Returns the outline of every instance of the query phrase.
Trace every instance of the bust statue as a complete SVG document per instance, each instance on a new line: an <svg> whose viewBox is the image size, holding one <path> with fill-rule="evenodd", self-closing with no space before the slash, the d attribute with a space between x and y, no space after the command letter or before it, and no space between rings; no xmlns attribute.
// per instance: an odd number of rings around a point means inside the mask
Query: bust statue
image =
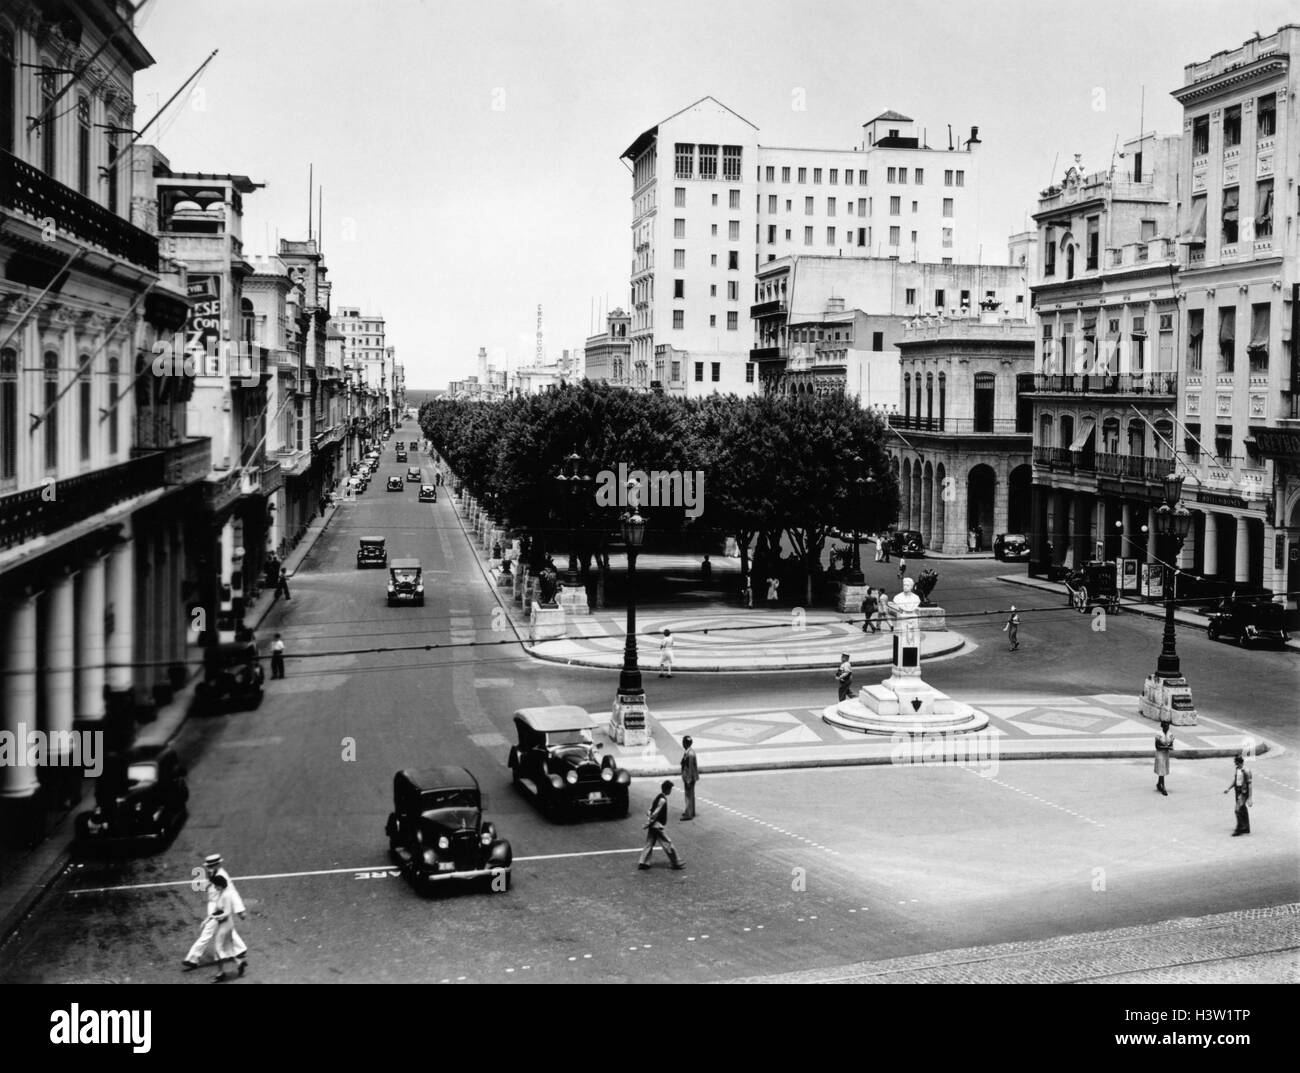
<svg viewBox="0 0 1300 1073"><path fill-rule="evenodd" d="M898 609L901 617L914 618L917 609L921 602L920 598L914 591L914 580L909 577L904 579L902 592L893 597L892 603Z"/></svg>

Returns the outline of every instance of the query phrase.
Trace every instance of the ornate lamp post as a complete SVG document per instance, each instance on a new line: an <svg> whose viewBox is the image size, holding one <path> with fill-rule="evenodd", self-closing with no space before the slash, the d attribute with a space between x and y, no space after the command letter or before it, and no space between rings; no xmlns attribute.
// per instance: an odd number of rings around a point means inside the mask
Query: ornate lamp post
<svg viewBox="0 0 1300 1073"><path fill-rule="evenodd" d="M628 578L626 636L623 664L611 720L610 733L620 745L644 745L649 742L646 724L647 703L638 665L636 637L636 611L635 566L638 551L644 540L646 521L639 513L634 500L630 509L621 519L622 532L628 555Z"/></svg>
<svg viewBox="0 0 1300 1073"><path fill-rule="evenodd" d="M564 583L571 587L577 587L580 583L578 566L577 535L577 515L583 493L591 487L592 477L581 472L583 458L575 452L565 458L564 462L570 472L566 475L562 470L555 478L561 497L570 516L570 541L568 573Z"/></svg>
<svg viewBox="0 0 1300 1073"><path fill-rule="evenodd" d="M1184 477L1170 474L1164 481L1164 504L1156 512L1156 528L1161 547L1160 556L1164 565L1164 585L1165 617L1162 646L1155 671L1147 677L1140 703L1140 712L1144 717L1157 721L1168 721L1176 725L1194 725L1197 721L1197 713L1192 701L1190 688L1182 674L1176 648L1174 608L1175 604L1174 584L1177 572L1174 562L1180 552L1191 525L1191 514L1179 504Z"/></svg>
<svg viewBox="0 0 1300 1073"><path fill-rule="evenodd" d="M862 585L866 581L861 569L860 552L860 530L861 516L865 501L865 492L870 479L862 476L863 461L860 456L854 456L853 461L854 470L858 475L854 480L853 550L850 570L845 583L852 585Z"/></svg>

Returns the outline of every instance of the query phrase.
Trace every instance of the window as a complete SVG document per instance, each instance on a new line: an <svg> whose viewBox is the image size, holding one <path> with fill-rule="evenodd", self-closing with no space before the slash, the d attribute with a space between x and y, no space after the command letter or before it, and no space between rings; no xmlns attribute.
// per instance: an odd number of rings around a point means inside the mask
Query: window
<svg viewBox="0 0 1300 1073"><path fill-rule="evenodd" d="M960 292L960 307L968 309L971 303L971 292L967 289L962 289Z"/></svg>
<svg viewBox="0 0 1300 1073"><path fill-rule="evenodd" d="M923 169L917 167L914 171L914 183L917 185L923 185Z"/></svg>
<svg viewBox="0 0 1300 1073"><path fill-rule="evenodd" d="M858 228L857 235L857 244L860 248L869 244L870 228Z"/></svg>
<svg viewBox="0 0 1300 1073"><path fill-rule="evenodd" d="M927 373L925 385L926 395L926 424L927 428L933 428L934 390L934 378L932 373Z"/></svg>
<svg viewBox="0 0 1300 1073"><path fill-rule="evenodd" d="M1273 137L1275 132L1276 94L1272 93L1259 97L1257 104L1257 138Z"/></svg>
<svg viewBox="0 0 1300 1073"><path fill-rule="evenodd" d="M830 217L836 217L836 198L827 198L827 215Z"/></svg>
<svg viewBox="0 0 1300 1073"><path fill-rule="evenodd" d="M815 230L810 226L806 226L804 229L804 244L807 246L811 246L814 240L813 235Z"/></svg>
<svg viewBox="0 0 1300 1073"><path fill-rule="evenodd" d="M1215 453L1220 460L1227 462L1232 456L1232 444L1233 440L1232 425L1216 425L1215 432Z"/></svg>
<svg viewBox="0 0 1300 1073"><path fill-rule="evenodd" d="M953 180L954 174L953 170L949 169L944 172L944 185L949 187L953 186Z"/></svg>
<svg viewBox="0 0 1300 1073"><path fill-rule="evenodd" d="M686 222L684 218L676 218L674 221L674 238L682 238L686 237Z"/></svg>
<svg viewBox="0 0 1300 1073"><path fill-rule="evenodd" d="M90 196L91 148L91 111L89 98L83 95L77 98L76 112L78 125L77 138L77 190L84 196Z"/></svg>
<svg viewBox="0 0 1300 1073"><path fill-rule="evenodd" d="M911 306L916 304L916 288L907 288L905 291L905 304Z"/></svg>
<svg viewBox="0 0 1300 1073"><path fill-rule="evenodd" d="M911 243L914 248L917 244L918 236L918 231L911 231Z"/></svg>
<svg viewBox="0 0 1300 1073"><path fill-rule="evenodd" d="M680 279L674 279L674 293L673 297L676 299L680 299L684 298L684 280Z"/></svg>
<svg viewBox="0 0 1300 1073"><path fill-rule="evenodd" d="M797 170L797 182L801 184L806 183L806 174L807 170L806 167L799 167Z"/></svg>
<svg viewBox="0 0 1300 1073"><path fill-rule="evenodd" d="M89 461L91 453L92 384L89 366L89 356L84 354L79 357L78 388L78 422L79 456L82 462Z"/></svg>
<svg viewBox="0 0 1300 1073"><path fill-rule="evenodd" d="M739 301L739 282L731 279L727 284L727 299L730 301Z"/></svg>
<svg viewBox="0 0 1300 1073"><path fill-rule="evenodd" d="M944 289L936 289L934 293L934 307L936 311L943 311L946 307L946 297Z"/></svg>
<svg viewBox="0 0 1300 1073"><path fill-rule="evenodd" d="M754 383L754 372L755 366L753 362L747 362L746 365L745 379L746 383Z"/></svg>
<svg viewBox="0 0 1300 1073"><path fill-rule="evenodd" d="M891 226L889 230L889 245L896 248L900 243L901 235L900 228L896 226Z"/></svg>
<svg viewBox="0 0 1300 1073"><path fill-rule="evenodd" d="M674 203L675 207L684 207L686 203L686 189L683 187L677 187L674 191Z"/></svg>
<svg viewBox="0 0 1300 1073"><path fill-rule="evenodd" d="M704 362L694 362L694 380L697 382L703 382L704 378Z"/></svg>
<svg viewBox="0 0 1300 1073"><path fill-rule="evenodd" d="M728 241L740 241L740 222L736 220L731 220L728 225Z"/></svg>
<svg viewBox="0 0 1300 1073"><path fill-rule="evenodd" d="M1274 180L1270 178L1258 182L1256 192L1256 215L1254 225L1254 238L1270 237L1273 233L1273 208Z"/></svg>
<svg viewBox="0 0 1300 1073"><path fill-rule="evenodd" d="M956 187L964 187L964 170L958 169L956 172Z"/></svg>
<svg viewBox="0 0 1300 1073"><path fill-rule="evenodd" d="M949 227L942 228L942 244L944 248L951 248L953 245L953 228Z"/></svg>
<svg viewBox="0 0 1300 1073"><path fill-rule="evenodd" d="M897 167L889 167L887 170L887 183L892 184L896 183L897 179Z"/></svg>
<svg viewBox="0 0 1300 1073"><path fill-rule="evenodd" d="M872 351L876 352L880 352L884 350L883 341L883 332L876 331L872 333Z"/></svg>
<svg viewBox="0 0 1300 1073"><path fill-rule="evenodd" d="M720 362L712 362L710 370L711 374L711 381L715 383L720 381Z"/></svg>
<svg viewBox="0 0 1300 1073"><path fill-rule="evenodd" d="M784 234L785 241L789 242L791 239L792 232L790 228L786 228Z"/></svg>
<svg viewBox="0 0 1300 1073"><path fill-rule="evenodd" d="M838 169L829 169L829 183L833 185L838 184Z"/></svg>
<svg viewBox="0 0 1300 1073"><path fill-rule="evenodd" d="M1223 114L1223 142L1224 148L1231 148L1239 145L1241 141L1241 124L1242 110L1240 105L1236 105L1225 108Z"/></svg>
<svg viewBox="0 0 1300 1073"><path fill-rule="evenodd" d="M901 214L901 198L897 196L892 196L890 199L890 216L897 216Z"/></svg>
<svg viewBox="0 0 1300 1073"><path fill-rule="evenodd" d="M768 202L768 214L774 214L779 210L777 209L778 201L776 195L769 195Z"/></svg>
<svg viewBox="0 0 1300 1073"><path fill-rule="evenodd" d="M864 186L868 184L868 172L865 170L858 170L858 184Z"/></svg>
<svg viewBox="0 0 1300 1073"><path fill-rule="evenodd" d="M791 168L787 166L788 167L782 167L781 172L781 183L789 183L791 180Z"/></svg>
<svg viewBox="0 0 1300 1073"><path fill-rule="evenodd" d="M1192 151L1193 157L1205 156L1208 152L1209 142L1209 118L1207 114L1193 119L1192 130Z"/></svg>
<svg viewBox="0 0 1300 1073"><path fill-rule="evenodd" d="M857 202L857 207L858 215L861 216L866 215L866 198L859 198Z"/></svg>
<svg viewBox="0 0 1300 1073"><path fill-rule="evenodd" d="M718 235L718 225L715 223L711 225L711 235L715 237Z"/></svg>
<svg viewBox="0 0 1300 1073"><path fill-rule="evenodd" d="M1235 343L1236 307L1219 308L1220 329L1219 334L1219 350L1218 373L1223 374L1230 374L1234 372L1235 366Z"/></svg>
<svg viewBox="0 0 1300 1073"><path fill-rule="evenodd" d="M0 350L0 479L13 478L16 474L17 418L17 378L18 356L15 349L7 348Z"/></svg>
<svg viewBox="0 0 1300 1073"><path fill-rule="evenodd" d="M110 130L106 132L106 176L107 180L106 207L113 213L119 213L119 177L117 135L116 131ZM115 121L110 115L108 122L113 125Z"/></svg>
<svg viewBox="0 0 1300 1073"><path fill-rule="evenodd" d="M953 216L954 198L944 198L942 204L942 215L946 218L952 218Z"/></svg>
<svg viewBox="0 0 1300 1073"><path fill-rule="evenodd" d="M1238 226L1239 188L1235 187L1224 188L1223 195L1221 230L1222 242L1226 245L1238 242Z"/></svg>
<svg viewBox="0 0 1300 1073"><path fill-rule="evenodd" d="M685 266L685 249L674 249L674 269L683 269Z"/></svg>
<svg viewBox="0 0 1300 1073"><path fill-rule="evenodd" d="M699 178L703 180L717 180L717 159L718 147L714 145L708 145L700 144L699 149Z"/></svg>
<svg viewBox="0 0 1300 1073"><path fill-rule="evenodd" d="M54 99L58 91L56 74L46 73L41 76L40 106L45 118L39 129L41 141L41 169L48 177L55 178L57 131L57 119L53 105Z"/></svg>
<svg viewBox="0 0 1300 1073"><path fill-rule="evenodd" d="M728 256L728 270L739 270L739 255L738 251L729 251Z"/></svg>
<svg viewBox="0 0 1300 1073"><path fill-rule="evenodd" d="M1088 217L1087 223L1086 266L1086 270L1097 270L1099 262L1099 216Z"/></svg>
<svg viewBox="0 0 1300 1073"><path fill-rule="evenodd" d="M1143 242L1151 242L1156 236L1156 221L1149 219L1142 219L1141 226L1140 237Z"/></svg>
<svg viewBox="0 0 1300 1073"><path fill-rule="evenodd" d="M0 26L0 150L12 153L14 149L14 118L16 107L16 76L14 42L12 33ZM4 475L1 469L0 475Z"/></svg>
<svg viewBox="0 0 1300 1073"><path fill-rule="evenodd" d="M675 143L675 178L693 178L694 153L695 147L693 143Z"/></svg>
<svg viewBox="0 0 1300 1073"><path fill-rule="evenodd" d="M919 203L915 200L911 202L911 210L913 214L918 213L918 207Z"/></svg>
<svg viewBox="0 0 1300 1073"><path fill-rule="evenodd" d="M983 372L974 374L974 431L979 432L994 432L996 378L994 373Z"/></svg>
<svg viewBox="0 0 1300 1073"><path fill-rule="evenodd" d="M723 146L723 155L724 178L730 181L739 181L741 173L742 150L740 146Z"/></svg>
<svg viewBox="0 0 1300 1073"><path fill-rule="evenodd" d="M716 327L716 315L711 314L709 317L709 327Z"/></svg>
<svg viewBox="0 0 1300 1073"><path fill-rule="evenodd" d="M854 180L854 174L853 169L845 169L844 174L844 181L845 185L852 185Z"/></svg>
<svg viewBox="0 0 1300 1073"><path fill-rule="evenodd" d="M900 184L907 184L908 180L908 170L905 166L899 169L898 177Z"/></svg>
<svg viewBox="0 0 1300 1073"><path fill-rule="evenodd" d="M58 412L56 404L59 389L58 380L58 354L53 351L47 351L43 358L44 391L43 398L43 410L46 411L44 423L44 463L47 470L56 469L58 464Z"/></svg>
<svg viewBox="0 0 1300 1073"><path fill-rule="evenodd" d="M729 208L734 209L740 209L740 190L734 189L729 191Z"/></svg>
<svg viewBox="0 0 1300 1073"><path fill-rule="evenodd" d="M717 297L717 284L710 284L710 297Z"/></svg>
<svg viewBox="0 0 1300 1073"><path fill-rule="evenodd" d="M1270 330L1270 305L1266 303L1252 305L1252 323L1250 340L1247 348L1251 373L1266 373L1268 369L1268 353Z"/></svg>
<svg viewBox="0 0 1300 1073"><path fill-rule="evenodd" d="M826 232L826 245L831 246L835 246L835 237L836 229L833 227L827 227Z"/></svg>
<svg viewBox="0 0 1300 1073"><path fill-rule="evenodd" d="M813 168L813 184L821 184L822 180L822 168Z"/></svg>
<svg viewBox="0 0 1300 1073"><path fill-rule="evenodd" d="M805 215L814 215L814 197L805 197Z"/></svg>
<svg viewBox="0 0 1300 1073"><path fill-rule="evenodd" d="M775 170L774 166L767 166L765 170L765 178L766 182L771 183L775 182Z"/></svg>
<svg viewBox="0 0 1300 1073"><path fill-rule="evenodd" d="M768 225L767 244L775 244L776 240L777 229L776 225Z"/></svg>
<svg viewBox="0 0 1300 1073"><path fill-rule="evenodd" d="M680 330L684 328L684 311L676 308L673 312L673 320L672 327L676 330Z"/></svg>
<svg viewBox="0 0 1300 1073"><path fill-rule="evenodd" d="M911 374L905 373L903 378L904 384L903 390L904 412L904 419L905 423L910 421L911 411Z"/></svg>
<svg viewBox="0 0 1300 1073"><path fill-rule="evenodd" d="M711 254L710 261L712 267L717 267L718 263L718 259L717 254Z"/></svg>

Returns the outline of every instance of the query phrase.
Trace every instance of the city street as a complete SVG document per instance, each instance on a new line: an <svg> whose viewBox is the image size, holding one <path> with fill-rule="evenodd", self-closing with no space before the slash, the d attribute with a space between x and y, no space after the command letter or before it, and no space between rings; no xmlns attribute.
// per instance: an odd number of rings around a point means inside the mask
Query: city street
<svg viewBox="0 0 1300 1073"><path fill-rule="evenodd" d="M405 472L388 449L369 492L340 508L258 635L264 649L275 631L284 634L288 678L269 683L261 708L186 724L179 745L190 765L191 817L172 846L154 858L72 865L0 953L0 982L208 982L210 970L183 975L180 964L206 906L189 881L206 854L221 851L250 912L238 928L252 951L247 983L301 981L714 981L820 970L991 944L1024 943L1300 902L1300 730L1296 727L1294 653L1240 650L1180 629L1177 645L1199 709L1284 747L1257 760L1252 836L1231 839L1230 760L1174 761L1167 799L1152 792L1151 761L1006 761L997 769L890 765L709 775L706 752L696 821L681 824L678 788L668 829L688 867L673 873L657 851L651 872L635 870L645 811L658 779L635 781L630 818L551 822L512 790L506 762L515 708L563 702L608 712L618 673L535 661L510 640L449 495L419 505L414 484L386 493L383 479ZM926 681L971 703L1038 694L1137 693L1159 650L1160 622L1133 614L1110 615L1104 632L1048 595L996 580L1019 567L987 561L934 562L942 577L935 595L969 643L963 652L925 665ZM438 763L469 767L487 795L486 814L514 847L514 886L510 892L454 891L429 899L416 894L390 865L384 831L395 770ZM646 675L652 714L816 706L835 699L830 665L820 671ZM1166 959L1195 960L1204 979L1226 978L1234 959L1253 959L1262 974L1295 981L1294 925L1251 946L1249 921L1207 932L1194 957L1167 948ZM355 568L357 539L384 535L390 556L421 558L427 606L387 608L384 571ZM1072 978L1148 969L1115 943ZM1023 612L1020 651L1007 652L999 613L1014 602ZM868 580L895 590L894 565L865 563ZM930 978L963 978L939 956Z"/></svg>

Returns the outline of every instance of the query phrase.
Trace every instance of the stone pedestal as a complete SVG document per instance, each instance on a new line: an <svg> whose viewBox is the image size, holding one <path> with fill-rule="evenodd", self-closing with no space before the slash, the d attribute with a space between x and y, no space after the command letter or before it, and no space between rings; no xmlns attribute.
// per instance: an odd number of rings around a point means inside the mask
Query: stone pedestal
<svg viewBox="0 0 1300 1073"><path fill-rule="evenodd" d="M506 590L510 590L512 596L515 583L515 578L513 574L509 574L502 572L496 572L496 584L499 589Z"/></svg>
<svg viewBox="0 0 1300 1073"><path fill-rule="evenodd" d="M530 640L535 641L565 637L566 623L565 609L559 606L545 607L532 600L529 622L530 632Z"/></svg>
<svg viewBox="0 0 1300 1073"><path fill-rule="evenodd" d="M648 707L644 693L626 694L619 692L616 696L608 729L609 736L620 745L631 747L645 746L650 744L650 738L648 722Z"/></svg>
<svg viewBox="0 0 1300 1073"><path fill-rule="evenodd" d="M853 585L841 583L837 604L837 611L842 614L846 613L854 615L860 614L862 602L871 587L866 585Z"/></svg>
<svg viewBox="0 0 1300 1073"><path fill-rule="evenodd" d="M1139 702L1139 715L1156 723L1167 721L1176 726L1197 725L1198 715L1193 703L1190 688L1185 678L1163 679L1153 673L1147 676Z"/></svg>
<svg viewBox="0 0 1300 1073"><path fill-rule="evenodd" d="M521 566L516 568L512 593L512 600L522 606L523 599L527 586L528 579L526 569Z"/></svg>
<svg viewBox="0 0 1300 1073"><path fill-rule="evenodd" d="M915 611L921 633L946 631L946 613L944 608L936 606L920 607Z"/></svg>
<svg viewBox="0 0 1300 1073"><path fill-rule="evenodd" d="M590 614L585 590L581 587L566 587L557 594L557 601L566 611L570 615L585 615Z"/></svg>

